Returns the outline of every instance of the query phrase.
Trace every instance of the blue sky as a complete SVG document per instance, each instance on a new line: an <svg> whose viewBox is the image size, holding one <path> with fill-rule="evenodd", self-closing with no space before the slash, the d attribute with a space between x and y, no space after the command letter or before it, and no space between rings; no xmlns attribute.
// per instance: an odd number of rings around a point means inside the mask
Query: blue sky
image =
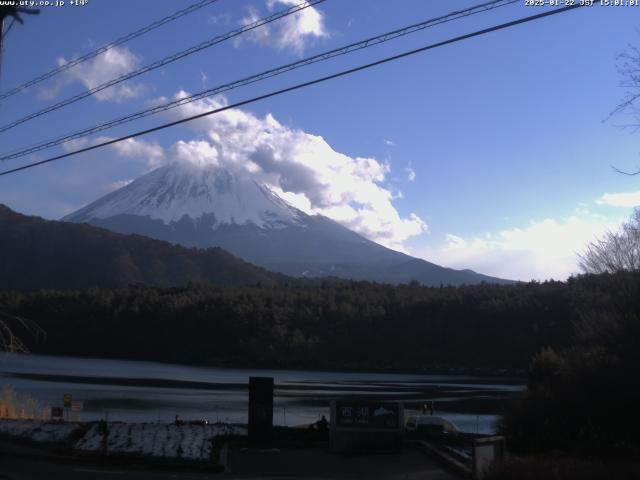
<svg viewBox="0 0 640 480"><path fill-rule="evenodd" d="M0 201L21 212L52 218L63 216L171 158L203 158L220 155L216 135L234 162L246 154L257 133L273 127L277 139L270 143L279 167L263 177L288 199L311 212L326 214L379 242L444 265L522 280L566 277L577 270L575 253L588 241L627 218L640 199L639 179L614 173L610 165L631 171L640 165L640 134L618 128L628 118L607 116L625 95L615 58L631 44L640 44L638 7L596 7L574 11L430 51L342 79L244 107L237 115L159 132L127 146L90 153L0 179ZM162 97L172 98L181 91L191 93L370 36L481 2L432 0L328 0L299 17L212 48L1 134L0 150L7 151L138 110ZM193 2L169 0L90 0L86 6L43 7L41 16L28 18L24 26L15 25L6 37L0 86L2 91L166 15ZM122 48L0 103L0 123L4 124L135 68L296 3L291 0L222 0L133 41ZM220 102L233 102L308 79L543 10L517 4L436 27L373 48L227 93L225 98L195 106L195 111ZM102 133L111 137L176 118L165 114ZM286 180L303 164L309 191L299 186L288 192ZM2 165L15 166L66 150L61 147ZM246 123L252 129L233 134Z"/></svg>

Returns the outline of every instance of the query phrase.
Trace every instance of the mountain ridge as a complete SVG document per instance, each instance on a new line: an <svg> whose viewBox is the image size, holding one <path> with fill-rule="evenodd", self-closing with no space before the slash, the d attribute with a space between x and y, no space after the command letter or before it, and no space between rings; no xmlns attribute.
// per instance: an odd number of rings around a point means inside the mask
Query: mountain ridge
<svg viewBox="0 0 640 480"><path fill-rule="evenodd" d="M120 233L134 233L189 247L205 248L215 246L222 248L243 259L267 269L295 277L318 277L333 276L346 279L394 283L407 283L414 280L427 285L457 285L482 283L512 283L511 281L480 274L467 269L457 270L440 266L382 246L322 215L309 215L290 205L267 187L259 184L247 175L214 166L199 166L174 163L163 166L63 218L67 222L88 223Z"/></svg>
<svg viewBox="0 0 640 480"><path fill-rule="evenodd" d="M168 286L183 285L189 282L206 282L224 285L252 285L257 284L274 285L292 280L281 274L273 273L249 263L219 248L193 249L134 234L124 235L91 225L48 220L15 212L0 203L0 290L32 291L42 289L81 289L95 287L116 287L139 283Z"/></svg>

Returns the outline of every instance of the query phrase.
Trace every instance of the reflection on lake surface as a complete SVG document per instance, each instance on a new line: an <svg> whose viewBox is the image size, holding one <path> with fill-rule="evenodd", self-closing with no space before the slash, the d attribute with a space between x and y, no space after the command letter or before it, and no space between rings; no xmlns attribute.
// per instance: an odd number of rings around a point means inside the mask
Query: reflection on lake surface
<svg viewBox="0 0 640 480"><path fill-rule="evenodd" d="M450 375L403 374L237 369L189 366L136 361L15 354L0 356L0 385L11 385L18 393L32 395L44 405L61 406L63 393L71 393L74 401L83 401L83 411L76 414L83 420L95 420L109 416L109 420L120 421L171 422L178 413L185 419L206 419L242 423L247 421L247 385L250 376L272 376L275 382L274 424L292 426L312 423L329 412L328 403L331 399L347 396L404 402L406 410L416 409L427 401L435 401L436 413L453 421L462 431L491 433L505 401L525 387L520 379Z"/></svg>

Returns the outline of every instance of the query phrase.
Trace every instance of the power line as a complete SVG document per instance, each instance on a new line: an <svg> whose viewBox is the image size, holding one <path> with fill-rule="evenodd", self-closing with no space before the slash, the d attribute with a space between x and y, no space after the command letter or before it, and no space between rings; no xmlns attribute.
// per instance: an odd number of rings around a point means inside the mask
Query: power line
<svg viewBox="0 0 640 480"><path fill-rule="evenodd" d="M27 88L52 77L72 67L95 57L113 48L145 34L159 27L218 1L219 0L202 0L187 7L124 36L95 50L90 52L49 71L6 92L0 94L0 100L7 98Z"/></svg>
<svg viewBox="0 0 640 480"><path fill-rule="evenodd" d="M52 139L18 150L0 155L0 161L18 158L80 138L152 115L185 105L189 103L285 73L289 71L353 52L411 34L421 30L482 12L520 2L520 0L495 0L437 17L344 46L262 72L251 76L202 91L195 94L137 112L100 124Z"/></svg>
<svg viewBox="0 0 640 480"><path fill-rule="evenodd" d="M434 26L478 13L518 2L520 0L496 0L458 11L376 36L319 54L248 77L202 91L198 93L141 111L130 114L123 117L50 140L45 141L27 148L0 156L0 160L14 159L30 154L95 133L126 123L190 103L194 101L266 79L305 66L362 49L422 30L428 27Z"/></svg>
<svg viewBox="0 0 640 480"><path fill-rule="evenodd" d="M0 133L4 132L28 121L88 97L115 85L166 65L210 47L223 42L247 32L278 20L325 1L327 0L306 0L294 6L278 12L237 29L216 37L147 65L135 71L128 73L83 92L68 98L55 104L33 113L0 127Z"/></svg>
<svg viewBox="0 0 640 480"><path fill-rule="evenodd" d="M222 107L185 118L97 144L19 167L0 172L0 176L8 175L17 172L93 150L138 137L201 118L283 94L345 76L377 66L433 49L489 33L540 19L546 17L562 13L585 6L580 4L575 4L569 6L558 8L522 18L452 38L399 54L381 59L373 62L288 87Z"/></svg>

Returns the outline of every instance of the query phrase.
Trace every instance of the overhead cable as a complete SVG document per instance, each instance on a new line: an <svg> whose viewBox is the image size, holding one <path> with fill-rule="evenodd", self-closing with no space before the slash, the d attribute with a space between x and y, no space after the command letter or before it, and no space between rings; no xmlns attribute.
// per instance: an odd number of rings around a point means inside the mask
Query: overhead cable
<svg viewBox="0 0 640 480"><path fill-rule="evenodd" d="M118 84L162 67L193 54L241 35L247 32L278 20L320 3L327 0L306 0L294 6L253 22L235 30L223 34L154 62L134 71L127 73L80 93L9 123L0 127L0 133L7 131L19 125L36 118L69 105Z"/></svg>
<svg viewBox="0 0 640 480"><path fill-rule="evenodd" d="M81 63L91 59L113 48L145 34L159 27L218 1L219 0L202 0L135 31L117 39L94 50L70 61L17 86L6 92L0 94L0 100L2 100L16 94L25 89L50 78Z"/></svg>
<svg viewBox="0 0 640 480"><path fill-rule="evenodd" d="M126 123L175 108L234 89L251 84L306 66L370 47L438 25L489 10L520 2L520 0L498 0L485 3L430 19L356 42L271 69L237 80L204 90L200 92L164 103L68 134L0 155L0 160L8 160L22 157L96 133L101 132Z"/></svg>
<svg viewBox="0 0 640 480"><path fill-rule="evenodd" d="M348 75L433 49L496 31L501 30L586 6L582 4L575 4L566 7L556 8L537 14L525 17L473 32L391 56L369 63L288 87L265 94L171 122L106 141L25 165L0 172L0 177L59 160L135 138L221 112L287 93Z"/></svg>

